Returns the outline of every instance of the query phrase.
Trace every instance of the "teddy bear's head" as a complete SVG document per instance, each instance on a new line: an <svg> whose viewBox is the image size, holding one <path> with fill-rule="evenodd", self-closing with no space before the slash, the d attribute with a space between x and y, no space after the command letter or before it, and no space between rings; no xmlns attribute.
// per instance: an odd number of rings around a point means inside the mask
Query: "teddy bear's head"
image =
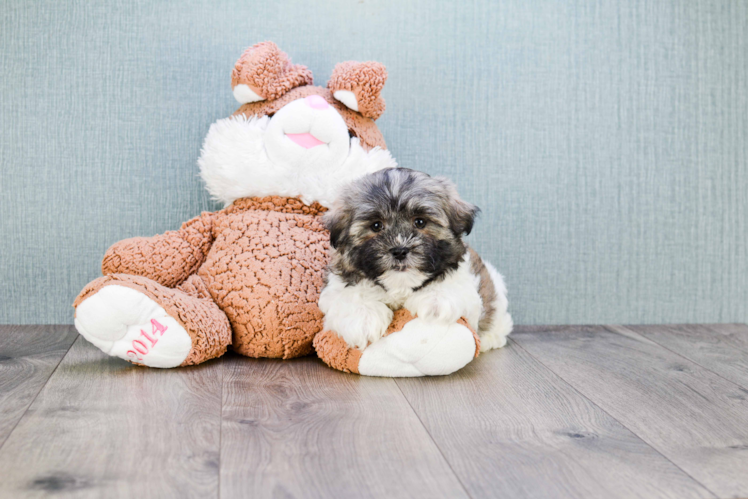
<svg viewBox="0 0 748 500"><path fill-rule="evenodd" d="M242 105L231 117L217 121L212 125L204 142L199 163L201 175L213 197L229 205L238 198L275 195L300 198L307 204L317 201L324 206L330 206L339 188L355 178L380 169L396 166L374 121L383 113L385 106L380 94L387 77L385 66L375 62L344 62L336 66L326 88L314 86L311 72L304 66L292 64L289 58L273 42L263 42L247 49L237 62L232 73L233 95Z"/></svg>

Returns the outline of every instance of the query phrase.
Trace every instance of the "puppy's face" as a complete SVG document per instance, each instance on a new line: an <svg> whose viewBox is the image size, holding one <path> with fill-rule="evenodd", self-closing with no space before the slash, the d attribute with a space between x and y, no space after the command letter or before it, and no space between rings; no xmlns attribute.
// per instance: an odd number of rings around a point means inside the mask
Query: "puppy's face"
<svg viewBox="0 0 748 500"><path fill-rule="evenodd" d="M381 282L400 274L397 280L415 288L457 267L466 249L461 237L471 231L478 208L460 199L453 184L445 178L434 178L424 173L402 168L382 170L360 178L345 189L335 205L325 216L325 223L331 234L331 243L337 250L333 260L333 271L354 284L362 277Z"/></svg>

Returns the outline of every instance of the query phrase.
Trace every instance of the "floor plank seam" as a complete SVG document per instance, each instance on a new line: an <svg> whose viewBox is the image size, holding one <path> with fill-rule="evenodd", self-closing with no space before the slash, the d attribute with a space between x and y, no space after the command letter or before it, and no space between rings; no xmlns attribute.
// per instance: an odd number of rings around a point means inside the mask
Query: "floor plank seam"
<svg viewBox="0 0 748 500"><path fill-rule="evenodd" d="M410 401L403 391L398 383L397 379L392 379L403 397L415 415L424 430L427 434L454 475L460 485L463 489L468 498L474 498L466 487L459 475L457 474L452 465L445 455L441 448L431 434L418 413L413 407Z"/></svg>
<svg viewBox="0 0 748 500"><path fill-rule="evenodd" d="M692 324L695 326L700 326L720 336L725 335L719 330L713 326L742 326L748 329L748 324L740 323L729 323L727 324ZM748 349L746 349L741 346L737 346L731 345L731 349L732 348L745 355L748 356Z"/></svg>
<svg viewBox="0 0 748 500"><path fill-rule="evenodd" d="M637 334L661 347L671 353L695 365L736 386L748 392L748 388L736 382L725 377L700 363L673 350L654 339L650 338L642 333L624 325L620 325L624 328ZM617 335L622 335L606 325L601 326L608 331ZM709 329L714 332L710 327Z"/></svg>
<svg viewBox="0 0 748 500"><path fill-rule="evenodd" d="M30 408L56 372L58 368L69 352L72 346L81 338L79 334L68 347L65 351L65 353L59 360L45 382L41 386L22 413L20 419L19 417L6 437L0 445L0 450L1 452L4 446L10 438L19 424L24 418Z"/></svg>
<svg viewBox="0 0 748 500"><path fill-rule="evenodd" d="M225 368L226 364L225 360L220 360L221 374L221 384L219 422L219 432L218 455L218 481L217 498L221 499L221 479L222 463L221 459L222 455L222 429L223 425L224 389L225 375L226 371Z"/></svg>
<svg viewBox="0 0 748 500"><path fill-rule="evenodd" d="M673 461L660 450L648 441L621 422L575 386L545 364L539 359L522 346L515 337L510 340L521 349L529 356L537 361L542 366L551 372L578 394L587 400L591 404L620 425L643 442L697 484L701 485L705 490L712 494L714 498L722 498L710 489L692 476Z"/></svg>

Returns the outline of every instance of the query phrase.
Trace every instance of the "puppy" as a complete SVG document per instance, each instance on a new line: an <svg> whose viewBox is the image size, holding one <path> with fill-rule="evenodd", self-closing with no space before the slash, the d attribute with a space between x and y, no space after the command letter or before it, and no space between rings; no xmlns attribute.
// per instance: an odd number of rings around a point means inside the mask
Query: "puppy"
<svg viewBox="0 0 748 500"><path fill-rule="evenodd" d="M403 168L388 168L359 178L344 189L323 220L330 234L333 251L326 283L319 300L319 307L325 315L325 329L337 332L349 345L362 350L383 336L393 317L393 310L404 307L424 321L455 322L462 316L480 336L482 351L503 347L513 324L507 309L506 287L500 274L464 243L463 236L469 234L479 209L459 197L454 184L447 179Z"/></svg>

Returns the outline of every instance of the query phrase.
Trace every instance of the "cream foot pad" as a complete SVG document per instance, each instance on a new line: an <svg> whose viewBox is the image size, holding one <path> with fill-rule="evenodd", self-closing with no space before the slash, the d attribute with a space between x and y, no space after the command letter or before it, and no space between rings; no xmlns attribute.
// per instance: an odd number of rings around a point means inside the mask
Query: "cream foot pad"
<svg viewBox="0 0 748 500"><path fill-rule="evenodd" d="M169 368L181 365L187 357L192 347L192 340L186 330L159 305L146 295L136 290L121 285L110 285L104 287L81 302L76 309L75 327L83 337L106 353L132 362L158 368Z"/></svg>

